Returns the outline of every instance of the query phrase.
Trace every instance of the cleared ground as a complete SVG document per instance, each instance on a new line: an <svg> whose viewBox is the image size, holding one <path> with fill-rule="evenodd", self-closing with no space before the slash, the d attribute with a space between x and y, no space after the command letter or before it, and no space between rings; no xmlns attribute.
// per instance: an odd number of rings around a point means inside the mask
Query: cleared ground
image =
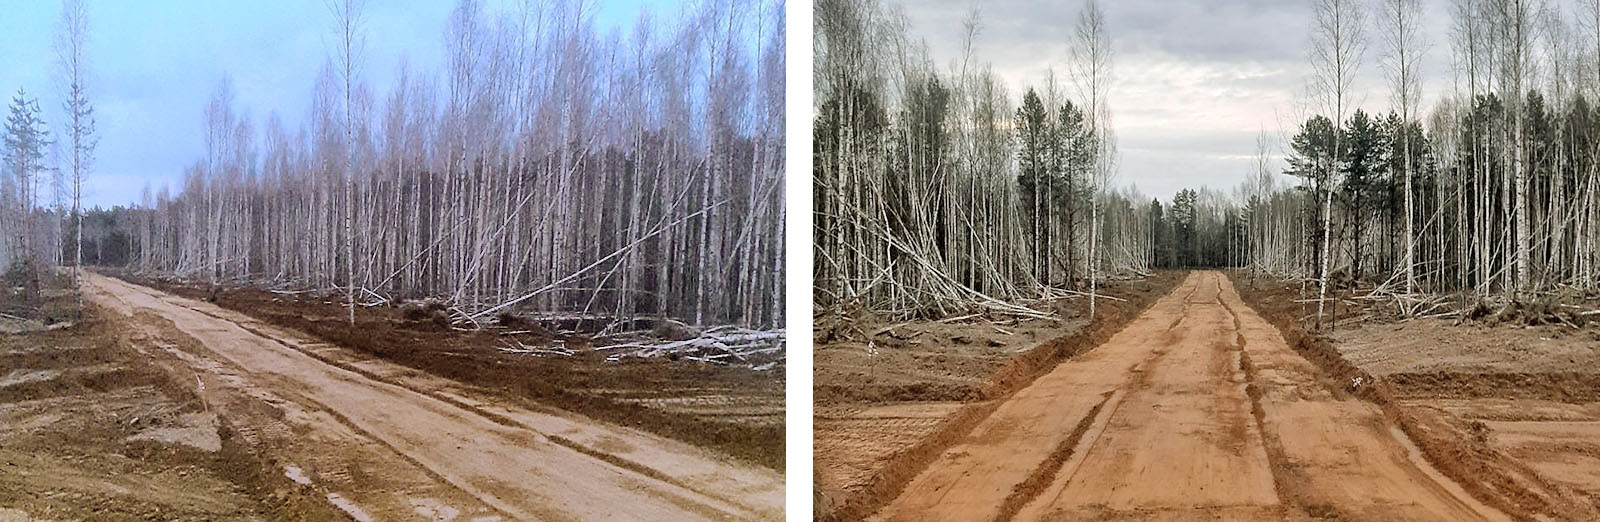
<svg viewBox="0 0 1600 522"><path fill-rule="evenodd" d="M1527 480L1541 482L1558 493L1600 508L1600 331L1553 325L1527 327L1519 326L1456 325L1442 320L1415 320L1402 323L1367 323L1332 334L1337 350L1348 360L1386 382L1405 409L1430 417L1484 446L1526 467Z"/></svg>
<svg viewBox="0 0 1600 522"><path fill-rule="evenodd" d="M1346 393L1347 384L1327 378L1312 363L1291 350L1277 330L1244 304L1228 279L1216 272L1192 273L1183 284L1097 348L1065 362L1002 402L973 429L947 448L873 518L881 520L961 520L1162 519L1290 520L1336 517L1357 520L1504 520L1507 515L1478 501L1428 463L1379 406Z"/></svg>
<svg viewBox="0 0 1600 522"><path fill-rule="evenodd" d="M417 373L434 375L472 387L493 400L534 410L554 408L659 435L755 463L780 473L784 468L784 366L761 371L658 357L650 359L627 358L614 362L606 360L611 351L591 350L585 333L599 328L594 323L547 325L579 333L555 333L528 319L508 327L496 325L476 331L456 331L427 314L414 314L399 306L362 307L357 313L355 328L350 327L342 297L311 292L278 292L251 286L213 288L197 284L119 275L135 283L215 305L269 325L299 332L344 349L361 358L381 360ZM502 346L571 347L571 356L547 356L502 352Z"/></svg>
<svg viewBox="0 0 1600 522"><path fill-rule="evenodd" d="M782 515L783 479L776 471L722 457L677 441L551 409L532 409L498 400L470 386L312 339L205 302L183 298L98 275L88 276L88 297L119 317L134 342L154 345L192 370L208 407L228 421L249 445L275 457L285 477L315 491L356 519L621 519L625 520L774 519Z"/></svg>
<svg viewBox="0 0 1600 522"><path fill-rule="evenodd" d="M865 516L890 498L944 447L993 410L997 401L1063 360L1093 347L1178 283L1183 274L1163 271L1142 280L1114 282L1101 290L1118 298L1100 300L1099 321L1088 323L1086 297L1056 300L1052 305L1061 320L998 321L976 316L958 317L940 321L876 322L867 318L823 319L815 331L815 456L818 514L845 521Z"/></svg>
<svg viewBox="0 0 1600 522"><path fill-rule="evenodd" d="M154 521L269 520L327 520L336 517L332 506L300 489L284 477L264 471L266 467L221 420L196 399L192 381L185 386L180 378L116 335L114 326L100 319L92 308L87 319L65 328L46 331L13 331L0 336L0 520L150 520Z"/></svg>

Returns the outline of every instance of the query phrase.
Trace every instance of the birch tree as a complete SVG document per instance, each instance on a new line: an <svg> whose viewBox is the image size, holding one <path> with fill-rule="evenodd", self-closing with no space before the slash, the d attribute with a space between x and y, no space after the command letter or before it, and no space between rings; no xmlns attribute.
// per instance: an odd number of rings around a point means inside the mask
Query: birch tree
<svg viewBox="0 0 1600 522"><path fill-rule="evenodd" d="M1385 46L1383 65L1391 86L1391 102L1398 110L1402 122L1408 126L1415 117L1414 112L1420 97L1420 78L1419 66L1423 44L1419 25L1422 21L1420 0L1385 0L1380 7L1380 23ZM1416 163L1411 146L1413 140L1403 139L1401 152L1404 180L1403 196L1404 204L1404 254L1401 260L1406 293L1413 292L1416 286L1416 255L1413 195L1413 181Z"/></svg>
<svg viewBox="0 0 1600 522"><path fill-rule="evenodd" d="M1311 50L1310 55L1313 70L1312 87L1324 110L1329 111L1334 122L1343 122L1350 102L1352 86L1365 51L1365 14L1356 0L1314 0ZM1317 329L1321 327L1327 293L1332 240L1331 233L1333 186L1337 184L1337 159L1323 166L1324 171L1317 181L1317 191L1323 197L1320 231L1322 237L1319 248ZM1341 157L1343 149L1339 132L1335 132L1332 142L1335 159Z"/></svg>
<svg viewBox="0 0 1600 522"><path fill-rule="evenodd" d="M351 308L425 297L444 300L461 326L488 325L498 313L544 313L627 328L635 318L766 327L782 325L781 234L782 133L772 114L782 101L782 54L771 50L783 33L779 2L749 11L727 2L644 17L633 31L597 29L593 7L583 3L523 3L498 12L465 0L445 20L446 65L438 72L407 67L383 98L361 81L361 3L329 3L339 38L311 87L311 105L300 127L289 129L274 111L259 132L235 105L227 82L206 108L208 150L175 192L159 190L129 218L143 224L136 259L148 270L198 277L202 271L312 292L335 292Z"/></svg>
<svg viewBox="0 0 1600 522"><path fill-rule="evenodd" d="M1111 174L1115 162L1110 110L1107 104L1107 92L1112 82L1112 48L1103 13L1097 0L1087 0L1075 26L1071 55L1074 72L1073 79L1077 83L1080 97L1086 100L1091 132L1095 137L1096 145L1092 158L1093 171L1090 177L1090 227L1089 242L1090 317L1094 317L1098 276L1100 265L1099 251L1100 205L1102 187Z"/></svg>
<svg viewBox="0 0 1600 522"><path fill-rule="evenodd" d="M58 22L55 49L59 70L59 80L65 93L64 108L66 112L65 130L70 164L71 210L70 216L73 221L74 277L75 289L81 285L81 266L83 262L83 224L82 191L83 183L92 163L97 140L92 106L87 97L88 61L86 49L89 32L85 0L64 0ZM77 305L81 315L82 299L80 294Z"/></svg>
<svg viewBox="0 0 1600 522"><path fill-rule="evenodd" d="M337 59L343 84L344 132L346 158L343 163L344 197L345 281L349 324L353 326L355 322L355 290L357 283L355 276L355 178L355 140L354 97L363 38L362 34L364 0L329 0L328 8L333 11L338 35Z"/></svg>

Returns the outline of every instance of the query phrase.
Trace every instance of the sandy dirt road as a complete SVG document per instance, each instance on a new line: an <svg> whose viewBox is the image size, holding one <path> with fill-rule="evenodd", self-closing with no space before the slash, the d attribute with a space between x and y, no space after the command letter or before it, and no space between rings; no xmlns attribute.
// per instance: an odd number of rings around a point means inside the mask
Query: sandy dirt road
<svg viewBox="0 0 1600 522"><path fill-rule="evenodd" d="M124 317L135 340L156 345L192 368L203 395L250 442L265 446L285 463L285 473L297 482L326 491L329 500L359 520L490 520L727 520L776 519L782 517L783 479L777 472L724 459L686 444L556 411L534 411L488 401L432 376L354 355L209 304L93 274L86 279L89 298Z"/></svg>
<svg viewBox="0 0 1600 522"><path fill-rule="evenodd" d="M1428 464L1403 434L1386 422L1379 407L1347 395L1343 383L1329 382L1312 364L1292 351L1274 328L1243 303L1227 277L1215 272L1197 272L1104 344L1062 364L1004 402L964 438L947 449L873 517L878 520L1300 520L1332 517L1357 520L1506 520L1505 515L1478 502Z"/></svg>

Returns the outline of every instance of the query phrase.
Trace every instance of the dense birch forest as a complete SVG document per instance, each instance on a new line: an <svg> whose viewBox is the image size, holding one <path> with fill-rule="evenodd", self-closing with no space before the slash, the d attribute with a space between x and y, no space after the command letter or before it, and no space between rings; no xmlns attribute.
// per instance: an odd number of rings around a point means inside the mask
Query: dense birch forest
<svg viewBox="0 0 1600 522"><path fill-rule="evenodd" d="M357 1L333 4L337 39L313 86L313 103L303 125L291 127L274 111L258 124L236 100L236 88L225 78L204 105L206 153L185 170L181 187L147 190L134 208L119 210L97 230L106 241L125 236L129 266L222 284L265 282L281 288L337 292L358 306L418 298L443 299L461 323L473 323L512 308L613 317L667 317L695 324L781 326L783 314L784 25L783 2L710 0L670 13L642 13L629 29L598 28L588 2L527 2L503 12L490 12L477 0L461 0L446 23L446 69L436 75L403 66L381 97L362 75L363 12Z"/></svg>
<svg viewBox="0 0 1600 522"><path fill-rule="evenodd" d="M1178 218L1168 216L1161 248L1177 255L1165 265L1248 267L1254 271L1307 280L1324 296L1332 288L1360 286L1367 296L1382 296L1404 314L1446 314L1458 304L1569 301L1600 291L1600 106L1600 2L1548 2L1529 0L1452 0L1448 5L1451 22L1448 34L1423 34L1423 5L1418 0L1315 0L1311 57L1312 73L1305 118L1279 140L1263 133L1255 167L1230 194L1202 188L1198 205L1187 205ZM1422 92L1422 53L1449 53L1447 89ZM1355 92L1353 80L1362 75L1379 75L1388 92ZM1389 100L1388 106L1371 112L1351 101L1363 97ZM1269 166L1274 151L1281 151L1289 161L1282 177Z"/></svg>
<svg viewBox="0 0 1600 522"><path fill-rule="evenodd" d="M1106 94L1114 79L1110 38L1098 3L1088 1L1061 48L1062 73L1033 86L1007 86L988 65L972 60L974 46L982 44L983 20L975 10L964 21L966 53L942 68L911 32L899 7L876 1L817 1L814 30L815 77L813 211L815 302L821 312L864 309L894 317L938 317L984 309L1037 317L1049 315L1019 302L1067 293L1093 293L1096 280L1109 276L1138 273L1149 268L1152 232L1143 195L1113 186L1118 149Z"/></svg>

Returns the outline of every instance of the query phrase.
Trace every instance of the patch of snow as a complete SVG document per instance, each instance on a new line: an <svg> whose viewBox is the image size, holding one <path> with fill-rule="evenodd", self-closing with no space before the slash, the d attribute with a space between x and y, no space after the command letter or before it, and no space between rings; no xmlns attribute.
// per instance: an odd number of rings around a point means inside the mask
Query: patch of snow
<svg viewBox="0 0 1600 522"><path fill-rule="evenodd" d="M60 376L60 372L53 370L37 370L31 371L23 369L17 369L10 372L4 378L0 378L0 388L33 382L42 382L52 380Z"/></svg>
<svg viewBox="0 0 1600 522"><path fill-rule="evenodd" d="M310 486L312 482L299 467L293 465L289 465L285 467L284 475L288 478L297 483L306 486Z"/></svg>
<svg viewBox="0 0 1600 522"><path fill-rule="evenodd" d="M410 499L415 512L424 519L436 522L449 522L458 518L461 514L460 510L456 509L437 500L429 498L415 499Z"/></svg>
<svg viewBox="0 0 1600 522"><path fill-rule="evenodd" d="M187 413L179 417L177 426L153 428L128 437L127 441L148 440L168 444L177 444L191 447L206 452L216 452L221 450L221 440L217 430L215 415L210 413Z"/></svg>
<svg viewBox="0 0 1600 522"><path fill-rule="evenodd" d="M345 512L358 522L372 522L372 517L359 508L356 504L336 493L328 493L327 498L331 503Z"/></svg>

